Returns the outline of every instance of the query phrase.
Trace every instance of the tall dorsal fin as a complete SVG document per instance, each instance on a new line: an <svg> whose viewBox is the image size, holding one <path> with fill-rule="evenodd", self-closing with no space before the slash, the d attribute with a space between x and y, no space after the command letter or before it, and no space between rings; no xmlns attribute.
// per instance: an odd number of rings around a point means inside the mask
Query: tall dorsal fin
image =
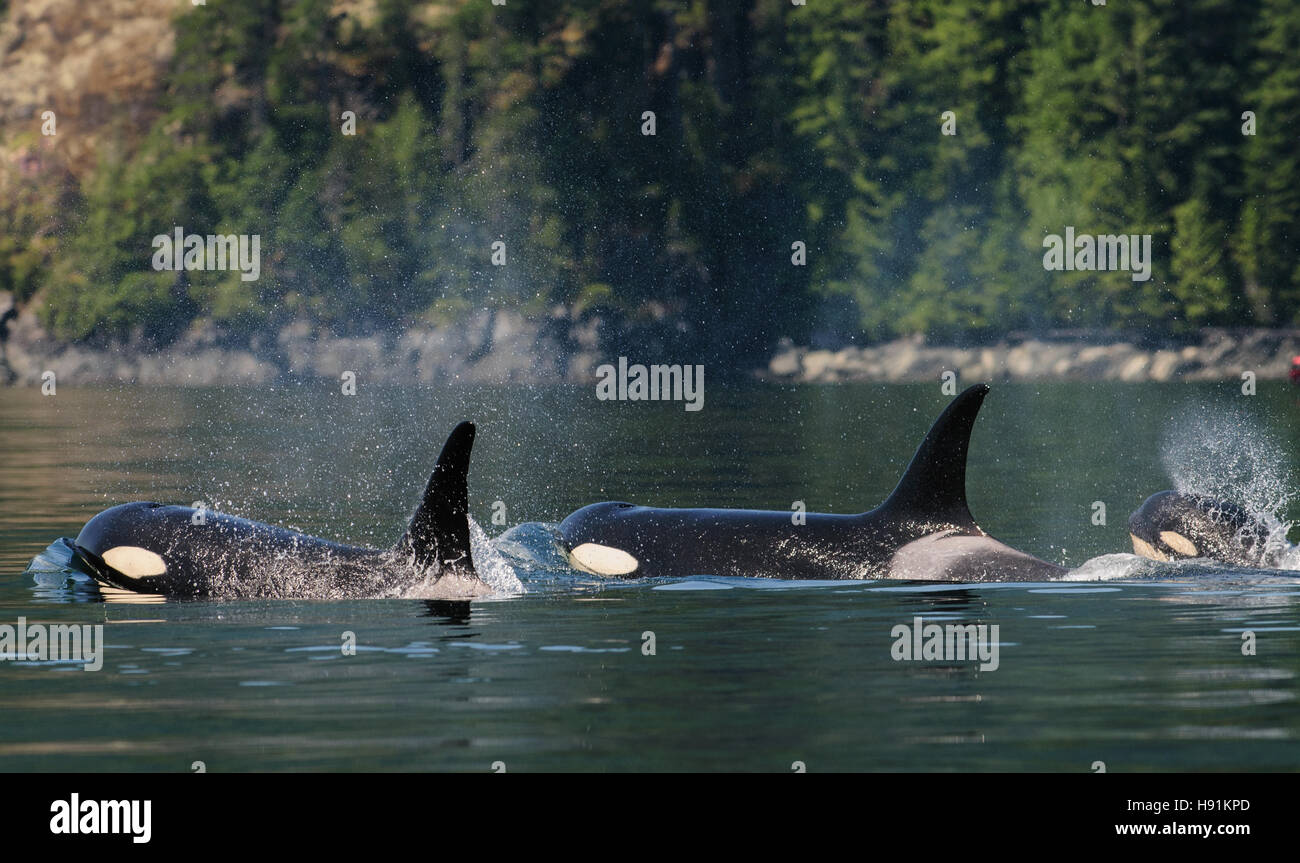
<svg viewBox="0 0 1300 863"><path fill-rule="evenodd" d="M965 480L968 445L974 422L989 388L987 384L976 384L957 395L934 423L918 448L896 488L880 508L890 510L903 517L962 526L975 525L967 504Z"/></svg>
<svg viewBox="0 0 1300 863"><path fill-rule="evenodd" d="M467 475L476 426L469 422L461 422L450 434L428 481L423 497L397 547L397 552L410 558L420 570L445 570L449 568L473 572L469 533Z"/></svg>

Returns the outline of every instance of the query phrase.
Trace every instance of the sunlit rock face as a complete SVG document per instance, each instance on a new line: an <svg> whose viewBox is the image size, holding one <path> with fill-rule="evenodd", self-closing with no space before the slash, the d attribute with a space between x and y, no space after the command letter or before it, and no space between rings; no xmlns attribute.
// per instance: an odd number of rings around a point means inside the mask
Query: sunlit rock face
<svg viewBox="0 0 1300 863"><path fill-rule="evenodd" d="M10 0L0 18L0 144L6 162L19 163L28 172L66 169L79 178L95 166L99 147L112 135L132 136L146 133L158 115L163 78L175 50L174 20L193 11L192 3L163 0ZM337 0L333 8L345 39L353 29L371 25L379 12L377 0ZM41 114L49 109L56 113L58 134L41 138L39 149L32 146L32 137L39 133ZM251 94L225 87L212 98L222 106L236 107ZM428 4L425 17L433 18L446 4ZM33 134L17 136L16 130Z"/></svg>
<svg viewBox="0 0 1300 863"><path fill-rule="evenodd" d="M41 147L57 154L59 163L77 175L94 166L98 148L116 120L126 119L125 128L147 131L156 115L161 78L174 50L173 16L179 8L175 0L10 0L0 31L0 128L10 131L21 128L38 134L42 111L53 110L57 118L57 135L41 138ZM16 148L30 149L30 135L24 146L12 140L1 141L8 160L33 158L31 153L16 152Z"/></svg>

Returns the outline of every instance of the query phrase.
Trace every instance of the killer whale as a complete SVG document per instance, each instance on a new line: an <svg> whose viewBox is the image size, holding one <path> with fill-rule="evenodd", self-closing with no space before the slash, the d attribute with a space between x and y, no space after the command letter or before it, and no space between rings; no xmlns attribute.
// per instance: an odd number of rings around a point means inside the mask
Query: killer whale
<svg viewBox="0 0 1300 863"><path fill-rule="evenodd" d="M575 511L558 526L570 563L577 569L609 577L763 576L790 579L888 578L914 580L968 582L1053 580L1067 570L1000 543L978 526L967 507L965 480L967 453L973 424L989 387L978 383L955 397L931 427L892 494L878 508L856 515L808 513L804 524L795 524L791 512L730 509L678 509L643 507L623 502L600 502Z"/></svg>
<svg viewBox="0 0 1300 863"><path fill-rule="evenodd" d="M181 599L216 598L333 598L399 595L404 588L432 579L426 598L466 599L492 592L475 574L469 540L467 475L476 426L463 421L448 436L410 523L393 548L383 550L342 544L284 528L224 514L150 502L126 503L103 511L88 521L74 541L74 552L105 588Z"/></svg>
<svg viewBox="0 0 1300 863"><path fill-rule="evenodd" d="M1234 565L1257 568L1279 568L1293 547L1286 541L1285 525L1272 525L1235 503L1205 495L1167 490L1152 494L1129 518L1128 525L1135 554L1158 561L1203 558Z"/></svg>

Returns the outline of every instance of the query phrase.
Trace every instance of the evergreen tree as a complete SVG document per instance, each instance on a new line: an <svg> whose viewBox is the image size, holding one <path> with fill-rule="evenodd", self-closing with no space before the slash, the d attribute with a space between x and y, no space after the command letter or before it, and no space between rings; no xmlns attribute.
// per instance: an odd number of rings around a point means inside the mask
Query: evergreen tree
<svg viewBox="0 0 1300 863"><path fill-rule="evenodd" d="M1255 115L1255 135L1239 137L1238 147L1244 166L1240 223L1232 245L1233 259L1242 272L1242 289L1248 302L1251 319L1262 324L1300 322L1300 202L1300 64L1296 48L1300 36L1300 7L1286 0L1264 0L1256 24L1258 50L1252 66L1254 85L1229 120L1236 130L1247 122L1238 118L1247 110Z"/></svg>

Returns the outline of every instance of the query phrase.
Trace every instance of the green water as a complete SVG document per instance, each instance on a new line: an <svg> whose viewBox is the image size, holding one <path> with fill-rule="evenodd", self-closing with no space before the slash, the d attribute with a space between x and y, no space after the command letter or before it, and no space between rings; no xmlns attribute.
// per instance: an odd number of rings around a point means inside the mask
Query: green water
<svg viewBox="0 0 1300 863"><path fill-rule="evenodd" d="M1298 575L1176 567L1140 580L970 587L694 579L685 583L613 584L525 570L526 594L467 606L408 601L123 604L97 602L93 591L38 584L23 570L35 555L106 506L132 499L215 503L227 511L351 542L386 545L396 538L446 432L463 417L481 425L470 478L472 514L494 536L521 522L555 522L580 505L613 497L647 504L740 506L842 512L866 510L886 495L945 398L936 386L709 386L704 411L686 413L679 404L597 402L590 389L361 389L353 398L321 384L270 389L192 390L0 390L0 622L104 623L107 648L103 671L86 672L68 664L0 661L0 770L188 770L199 760L211 771L262 770L505 770L791 770L1015 770L1195 770L1296 770L1300 764ZM1016 547L1071 566L1127 549L1126 515L1149 494L1172 484L1161 457L1165 432L1192 417L1245 416L1241 438L1291 461L1300 441L1300 408L1291 389L1265 384L1252 399L1225 385L995 385L975 430L969 468L970 508L987 531ZM891 659L892 629L920 615L927 622L999 625L997 670L962 661L907 662ZM1256 654L1243 657L1241 630L1255 632ZM356 656L340 651L344 631L356 636ZM1094 501L1107 504L1106 525L1093 524Z"/></svg>

